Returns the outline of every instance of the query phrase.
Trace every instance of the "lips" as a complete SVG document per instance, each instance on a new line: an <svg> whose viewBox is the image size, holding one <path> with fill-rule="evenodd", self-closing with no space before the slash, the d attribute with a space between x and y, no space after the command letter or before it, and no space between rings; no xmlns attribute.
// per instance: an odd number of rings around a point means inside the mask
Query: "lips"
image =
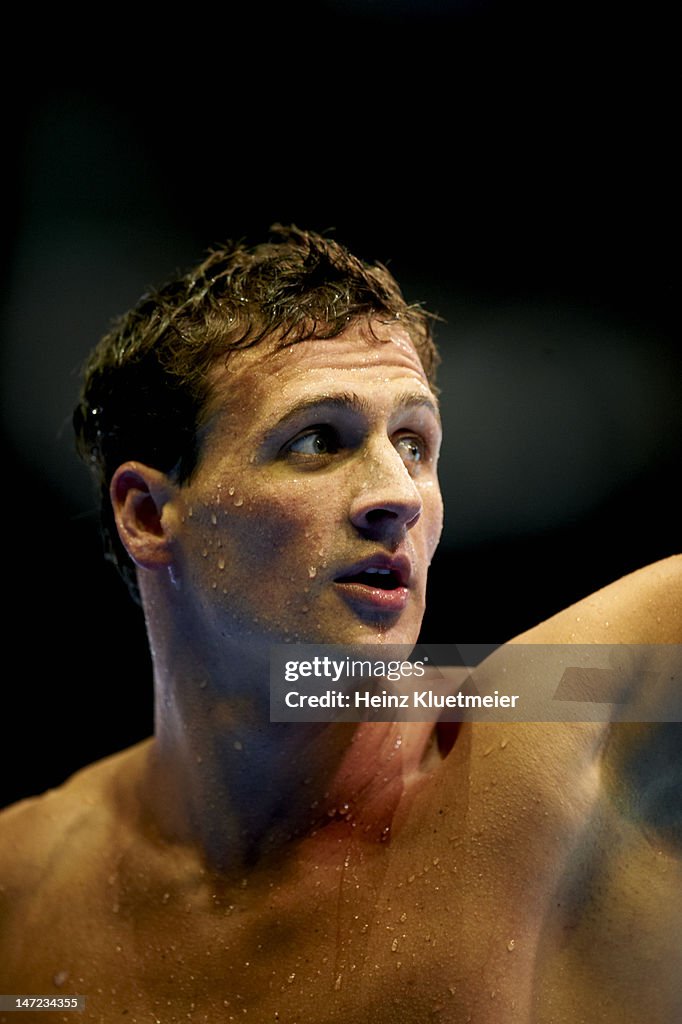
<svg viewBox="0 0 682 1024"><path fill-rule="evenodd" d="M343 595L354 604L359 604L375 611L380 610L391 612L401 611L406 605L409 597L409 586L411 574L411 563L405 556L397 556L378 555L366 559L352 566L334 579L335 584Z"/></svg>
<svg viewBox="0 0 682 1024"><path fill-rule="evenodd" d="M411 574L411 564L408 558L404 556L375 555L357 563L335 578L336 583L357 583L386 590L394 589L408 586Z"/></svg>

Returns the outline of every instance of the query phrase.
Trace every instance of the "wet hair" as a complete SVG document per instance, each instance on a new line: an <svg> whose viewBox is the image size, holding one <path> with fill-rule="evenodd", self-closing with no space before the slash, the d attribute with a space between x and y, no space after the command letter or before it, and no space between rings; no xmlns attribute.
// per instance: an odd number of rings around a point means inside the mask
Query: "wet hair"
<svg viewBox="0 0 682 1024"><path fill-rule="evenodd" d="M81 392L73 417L78 452L92 471L100 492L100 517L106 557L115 563L138 603L139 597L135 568L118 536L108 493L114 470L127 460L136 460L169 474L178 483L188 482L199 460L198 430L210 395L209 371L220 358L270 338L283 347L308 339L336 337L356 320L398 321L407 330L433 389L438 358L431 331L433 316L416 303L408 306L395 279L382 264L367 265L332 238L294 227L272 226L270 240L253 246L233 241L211 249L198 267L177 275L160 288L142 296L134 308L114 322L110 331L100 340L83 367Z"/></svg>

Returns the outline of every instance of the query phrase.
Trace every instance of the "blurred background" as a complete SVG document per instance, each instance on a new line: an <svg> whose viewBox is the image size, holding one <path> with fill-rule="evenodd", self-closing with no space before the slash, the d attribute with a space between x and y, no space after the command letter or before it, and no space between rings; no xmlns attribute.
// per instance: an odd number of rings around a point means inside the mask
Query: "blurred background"
<svg viewBox="0 0 682 1024"><path fill-rule="evenodd" d="M674 157L672 11L655 5L497 3L487 0L321 0L317 3L183 10L174 15L116 8L92 24L57 9L36 24L19 12L12 48L17 68L4 70L5 214L1 344L5 651L1 805L58 784L78 767L147 736L152 728L151 675L141 616L101 552L90 480L73 452L70 425L80 364L111 320L168 275L195 262L211 244L235 236L258 242L275 220L328 231L366 259L388 263L409 298L438 313L445 444L442 465L447 527L432 573L424 642L501 642L638 566L680 550L677 494L681 449L677 188L679 169Z"/></svg>

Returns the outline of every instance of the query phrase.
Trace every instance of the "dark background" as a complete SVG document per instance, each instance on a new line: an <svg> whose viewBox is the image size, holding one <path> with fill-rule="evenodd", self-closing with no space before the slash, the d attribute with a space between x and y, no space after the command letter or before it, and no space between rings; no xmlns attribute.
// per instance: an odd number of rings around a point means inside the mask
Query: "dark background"
<svg viewBox="0 0 682 1024"><path fill-rule="evenodd" d="M11 49L16 67L4 72L5 216L2 308L4 629L2 804L58 784L74 769L147 736L152 727L150 670L141 617L101 553L90 483L72 451L69 421L83 358L114 317L132 305L145 289L198 259L210 244L235 235L258 241L275 221L329 230L363 257L388 263L408 296L441 314L442 398L447 437L441 470L448 520L433 571L423 640L434 642L501 642L623 573L679 550L680 381L678 265L672 15L662 8L594 4L328 0L310 5L249 4L247 9L183 9L162 19L144 10L112 9L97 25L19 12Z"/></svg>

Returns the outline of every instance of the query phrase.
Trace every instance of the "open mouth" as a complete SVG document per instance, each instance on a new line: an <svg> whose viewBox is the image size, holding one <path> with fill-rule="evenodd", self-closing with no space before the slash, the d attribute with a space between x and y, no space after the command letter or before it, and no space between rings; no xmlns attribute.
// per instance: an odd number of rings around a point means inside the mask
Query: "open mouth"
<svg viewBox="0 0 682 1024"><path fill-rule="evenodd" d="M397 589L403 585L398 572L392 569L384 568L371 568L371 567L354 574L337 578L336 582L348 584L358 584L374 588L388 591Z"/></svg>
<svg viewBox="0 0 682 1024"><path fill-rule="evenodd" d="M333 579L339 594L353 609L356 613L374 619L378 614L382 616L395 616L401 614L407 606L411 598L411 584L412 568L409 558L401 554L391 555L379 552L347 567L349 571Z"/></svg>

